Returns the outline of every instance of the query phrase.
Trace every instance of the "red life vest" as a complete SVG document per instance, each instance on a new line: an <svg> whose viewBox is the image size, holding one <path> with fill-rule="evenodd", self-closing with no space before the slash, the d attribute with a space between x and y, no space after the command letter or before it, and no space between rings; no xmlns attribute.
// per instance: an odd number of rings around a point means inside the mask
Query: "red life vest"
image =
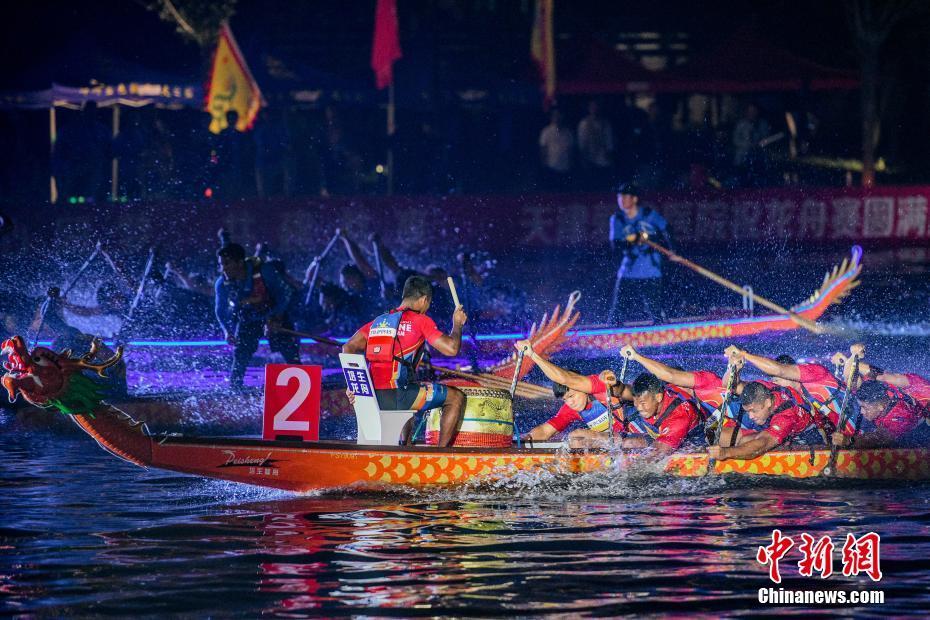
<svg viewBox="0 0 930 620"><path fill-rule="evenodd" d="M365 356L369 362L376 362L391 363L396 361L395 351L399 326L404 314L403 310L394 309L387 313L379 316L374 319L369 330Z"/></svg>

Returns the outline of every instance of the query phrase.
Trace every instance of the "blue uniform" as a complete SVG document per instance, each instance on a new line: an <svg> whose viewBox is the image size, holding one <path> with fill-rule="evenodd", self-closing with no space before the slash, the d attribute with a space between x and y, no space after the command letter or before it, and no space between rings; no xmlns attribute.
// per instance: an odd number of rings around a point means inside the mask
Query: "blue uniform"
<svg viewBox="0 0 930 620"><path fill-rule="evenodd" d="M644 232L661 243L667 238L667 221L656 211L649 208L639 207L637 215L633 219L628 218L622 211L615 212L610 219L610 231L609 238L611 242L619 242L624 249L624 258L619 268L623 272L622 277L626 279L657 279L662 277L662 256L657 251L643 244L626 244L626 237L632 235Z"/></svg>

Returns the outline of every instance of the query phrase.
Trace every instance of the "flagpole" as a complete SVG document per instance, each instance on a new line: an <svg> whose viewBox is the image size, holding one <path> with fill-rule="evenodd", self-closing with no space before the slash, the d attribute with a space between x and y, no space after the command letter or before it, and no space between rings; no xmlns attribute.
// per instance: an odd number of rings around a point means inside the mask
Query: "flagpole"
<svg viewBox="0 0 930 620"><path fill-rule="evenodd" d="M111 202L118 202L119 190L119 159L117 155L116 142L119 137L120 131L120 107L118 103L113 105L112 113L112 127L113 155L111 163Z"/></svg>
<svg viewBox="0 0 930 620"><path fill-rule="evenodd" d="M50 204L57 204L58 196L57 180L55 175L56 167L55 154L57 138L57 126L56 109L53 102L49 110L49 123L50 165Z"/></svg>
<svg viewBox="0 0 930 620"><path fill-rule="evenodd" d="M387 124L386 128L388 141L387 156L387 195L393 195L394 187L394 152L393 145L395 129L395 90L393 78L388 87Z"/></svg>

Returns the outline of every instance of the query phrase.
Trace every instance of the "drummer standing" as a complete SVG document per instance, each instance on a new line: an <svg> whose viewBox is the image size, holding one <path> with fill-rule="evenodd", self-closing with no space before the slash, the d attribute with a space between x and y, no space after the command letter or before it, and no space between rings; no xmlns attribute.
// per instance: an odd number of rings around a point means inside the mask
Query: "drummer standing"
<svg viewBox="0 0 930 620"><path fill-rule="evenodd" d="M460 305L453 312L451 334L444 334L438 329L435 322L426 314L432 300L432 286L426 278L414 275L405 280L402 303L398 307L377 317L359 329L342 348L344 353L364 353L369 365L379 407L386 410L415 410L419 412L441 407L442 411L438 446L443 447L451 443L463 417L466 401L465 394L456 388L436 382L415 382L415 372L426 342L443 355L456 356L461 348L462 330L468 316ZM404 432L405 439L409 438L410 424ZM350 403L355 396L349 392Z"/></svg>

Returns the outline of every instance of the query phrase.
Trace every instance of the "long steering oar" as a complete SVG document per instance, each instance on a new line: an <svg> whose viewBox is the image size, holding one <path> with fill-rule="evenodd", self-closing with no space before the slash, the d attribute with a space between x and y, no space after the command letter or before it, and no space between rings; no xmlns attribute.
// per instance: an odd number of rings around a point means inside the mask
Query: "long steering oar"
<svg viewBox="0 0 930 620"><path fill-rule="evenodd" d="M821 334L825 331L823 327L808 319L767 299L746 290L735 283L679 255L649 239L646 233L628 236L627 240L631 242L641 242L666 256L672 261L680 264L717 283L724 287L741 295L749 295L757 303L780 314L784 314L800 326L816 334Z"/></svg>
<svg viewBox="0 0 930 620"><path fill-rule="evenodd" d="M855 385L859 377L859 359L858 355L854 354L846 361L847 365L851 364L851 371L847 377L846 390L845 390L838 418L837 432L842 432L849 417L848 413L851 397L853 393ZM839 446L831 440L831 444L829 461L822 471L822 474L828 476L833 475L838 457Z"/></svg>
<svg viewBox="0 0 930 620"><path fill-rule="evenodd" d="M714 435L713 445L719 445L727 410L732 399L738 381L739 369L739 365L733 361L729 361L727 369L728 379L719 411L720 415ZM715 463L714 459L709 458L706 473L707 475L715 471ZM739 422L738 420L731 439L731 446L734 445L737 434L739 430Z"/></svg>

